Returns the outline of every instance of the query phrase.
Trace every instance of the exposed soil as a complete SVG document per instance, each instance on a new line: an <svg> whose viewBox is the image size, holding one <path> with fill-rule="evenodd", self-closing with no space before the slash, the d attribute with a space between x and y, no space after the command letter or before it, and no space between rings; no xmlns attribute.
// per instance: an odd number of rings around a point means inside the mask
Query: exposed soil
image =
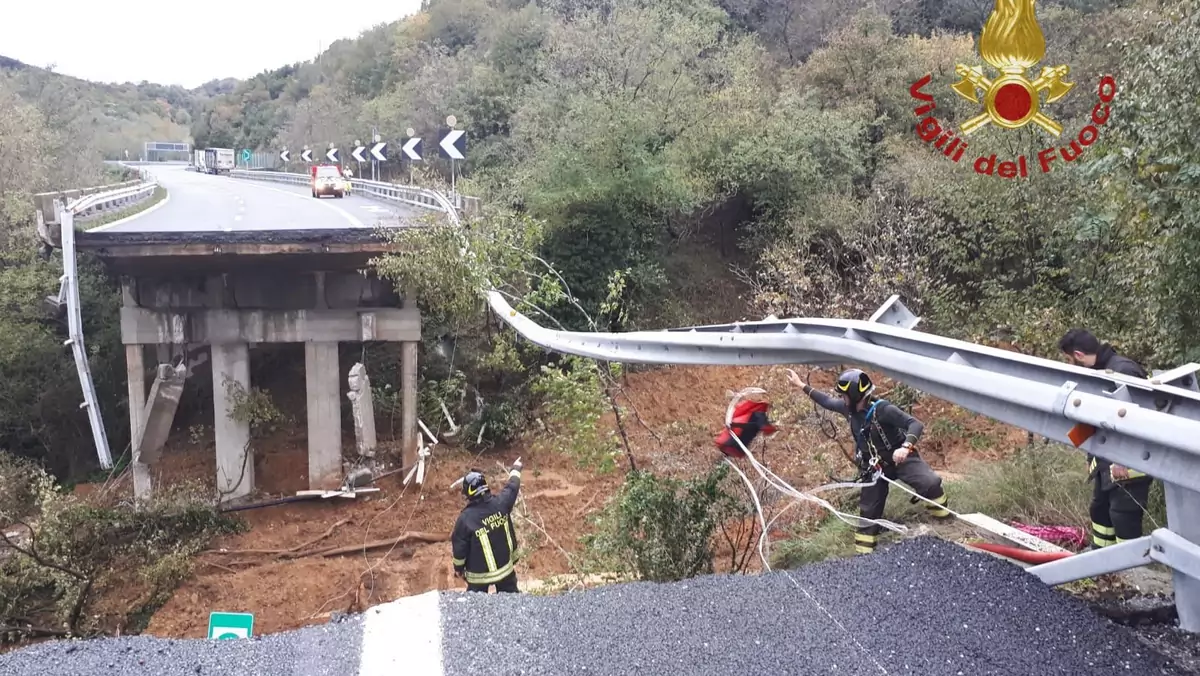
<svg viewBox="0 0 1200 676"><path fill-rule="evenodd" d="M146 633L166 637L203 637L209 611L254 612L256 633L263 634L325 622L332 613L355 611L405 595L462 586L452 575L449 542L403 544L362 551L361 545L411 532L447 536L463 503L460 492L447 488L470 466L484 468L494 485L504 479L503 468L520 455L526 468L516 526L522 544L533 549L517 567L522 584L577 571L569 558L580 552L579 538L591 529L587 516L601 508L623 479L625 467L606 475L597 475L532 440L512 448L492 451L481 457L440 445L435 447L424 485L402 486L399 473L376 482L381 491L364 497L280 505L237 513L251 526L247 533L224 538L198 559L193 574L151 618ZM638 466L681 477L700 474L723 458L713 445L732 394L748 386L766 389L779 430L755 455L793 485L804 489L829 482L831 474L843 476L854 474L843 454L851 449L844 423L833 419L837 439L827 437L809 399L788 385L784 367L666 367L627 375L623 386L624 422ZM926 398L913 412L928 424L921 452L935 468L948 474L967 472L974 462L999 458L1026 441L1026 433ZM305 431L301 396L299 422L256 444L256 485L265 496L280 496L307 488ZM211 435L194 434L182 423L163 453L161 481L197 480L211 486L215 471ZM793 509L773 527L772 538L783 537L789 523L819 516L812 509ZM138 590L106 590L104 606L116 610L137 596ZM357 553L332 556L302 554L337 546L359 546ZM718 548L718 570L730 570L732 548L726 543ZM813 372L812 385L829 389L833 375L827 372ZM750 524L747 520L741 537L748 540ZM751 559L746 569L757 570L757 563Z"/></svg>

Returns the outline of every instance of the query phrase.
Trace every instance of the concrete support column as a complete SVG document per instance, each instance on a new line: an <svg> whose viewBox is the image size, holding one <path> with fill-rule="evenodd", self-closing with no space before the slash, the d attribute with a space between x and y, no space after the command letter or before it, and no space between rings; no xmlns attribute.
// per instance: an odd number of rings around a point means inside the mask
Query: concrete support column
<svg viewBox="0 0 1200 676"><path fill-rule="evenodd" d="M307 399L307 424L309 489L337 489L341 485L342 467L341 403L339 385L338 342L306 342L305 347L305 364Z"/></svg>
<svg viewBox="0 0 1200 676"><path fill-rule="evenodd" d="M226 386L226 380L230 385L239 384L248 392L250 387L249 366L249 352L247 343L211 345L211 362L213 381L214 415L214 432L216 447L216 462L217 488L221 502L240 498L250 494L254 486L254 464L252 451L249 446L250 434L248 421L237 421L232 418L234 402Z"/></svg>
<svg viewBox="0 0 1200 676"><path fill-rule="evenodd" d="M1200 545L1200 521L1196 518L1200 513L1200 493L1169 482L1164 481L1168 528L1178 535L1195 544ZM1179 571L1173 571L1173 592L1181 630L1189 632L1200 632L1200 580Z"/></svg>
<svg viewBox="0 0 1200 676"><path fill-rule="evenodd" d="M149 498L152 491L152 484L149 466L140 462L140 451L138 443L145 421L145 407L146 401L144 351L141 344L126 345L127 376L128 388L128 401L131 435L131 468L133 476L135 500L139 501Z"/></svg>
<svg viewBox="0 0 1200 676"><path fill-rule="evenodd" d="M418 366L417 361L419 343L412 341L402 342L401 361L401 429L402 449L401 453L402 467L409 469L417 464L417 386Z"/></svg>

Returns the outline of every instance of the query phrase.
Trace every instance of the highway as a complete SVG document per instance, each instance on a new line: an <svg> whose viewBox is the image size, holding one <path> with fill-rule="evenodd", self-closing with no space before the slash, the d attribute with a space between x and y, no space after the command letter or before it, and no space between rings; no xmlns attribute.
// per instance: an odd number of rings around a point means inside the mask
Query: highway
<svg viewBox="0 0 1200 676"><path fill-rule="evenodd" d="M168 194L167 199L134 216L89 230L104 232L224 232L260 230L328 229L391 227L402 226L407 219L429 213L420 209L386 203L351 194L341 199L329 197L314 199L306 186L247 180L187 171L182 164L147 167Z"/></svg>

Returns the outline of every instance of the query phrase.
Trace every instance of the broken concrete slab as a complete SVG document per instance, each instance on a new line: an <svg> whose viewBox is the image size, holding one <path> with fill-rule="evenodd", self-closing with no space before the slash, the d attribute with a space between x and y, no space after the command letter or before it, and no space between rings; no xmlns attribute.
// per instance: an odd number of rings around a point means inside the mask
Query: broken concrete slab
<svg viewBox="0 0 1200 676"><path fill-rule="evenodd" d="M144 422L139 433L135 449L135 463L151 464L157 461L169 435L182 393L188 370L186 364L175 366L168 364L160 364L144 409Z"/></svg>
<svg viewBox="0 0 1200 676"><path fill-rule="evenodd" d="M348 379L349 389L347 396L351 403L357 449L358 455L369 458L374 458L377 441L372 395L369 378L363 364L357 362L350 370Z"/></svg>

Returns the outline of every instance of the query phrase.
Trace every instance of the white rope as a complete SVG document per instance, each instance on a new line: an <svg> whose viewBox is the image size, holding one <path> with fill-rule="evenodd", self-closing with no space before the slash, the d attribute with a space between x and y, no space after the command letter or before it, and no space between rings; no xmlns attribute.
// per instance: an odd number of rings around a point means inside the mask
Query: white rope
<svg viewBox="0 0 1200 676"><path fill-rule="evenodd" d="M794 496L798 501L790 504L772 518L771 522L766 521L757 492L745 473L728 457L724 459L738 474L746 484L750 492L762 529L758 544L758 551L765 570L771 572L768 555L764 543L771 524L788 509L801 501L810 501L821 505L840 518L852 515L845 515L826 501L810 493L836 488L874 485L875 481L865 484L849 482L825 485L807 493L799 491L785 482L764 466L757 462L746 446L732 430L732 412L738 401L746 394L766 393L758 388L748 388L735 395L727 410L726 426L736 443L767 483L786 495ZM885 676L890 673L858 640L855 634L848 629L831 613L802 585L786 570L782 570L787 579L799 590L840 629L848 636L851 640L877 667ZM852 517L863 521L898 526L882 520L872 520Z"/></svg>

